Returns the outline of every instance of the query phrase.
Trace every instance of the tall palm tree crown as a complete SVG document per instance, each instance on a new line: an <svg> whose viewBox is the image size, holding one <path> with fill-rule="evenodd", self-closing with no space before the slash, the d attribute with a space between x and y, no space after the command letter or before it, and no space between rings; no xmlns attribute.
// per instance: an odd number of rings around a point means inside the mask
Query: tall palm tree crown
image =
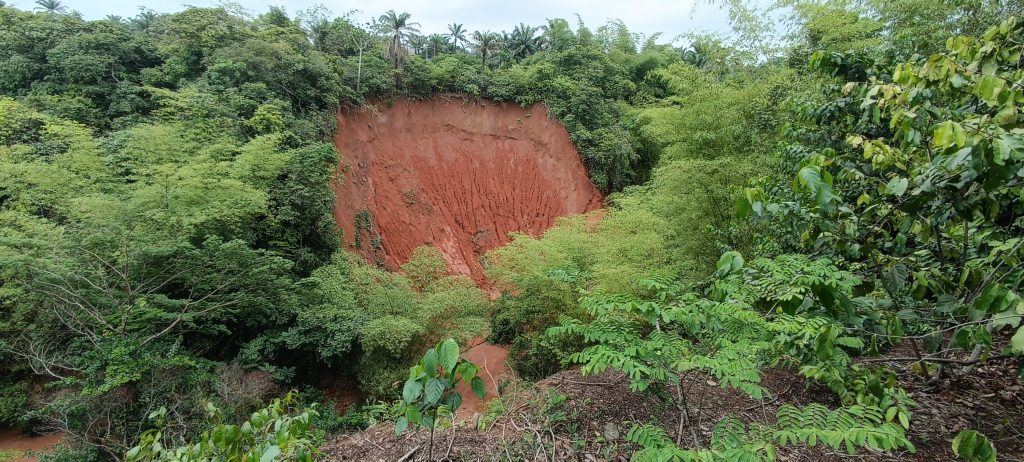
<svg viewBox="0 0 1024 462"><path fill-rule="evenodd" d="M409 21L411 16L407 11L399 14L393 10L389 10L384 14L379 17L375 26L378 32L388 36L389 40L388 45L388 55L395 67L399 67L407 52L404 45L410 38L419 33L419 23Z"/></svg>
<svg viewBox="0 0 1024 462"><path fill-rule="evenodd" d="M515 59L520 60L525 58L543 49L545 43L545 39L543 35L538 36L537 33L541 28L539 27L529 26L524 23L520 23L509 35L506 44Z"/></svg>
<svg viewBox="0 0 1024 462"><path fill-rule="evenodd" d="M501 38L499 34L491 31L477 31L473 33L474 50L481 56L482 61L482 65L486 66L488 57L498 53L501 51Z"/></svg>
<svg viewBox="0 0 1024 462"><path fill-rule="evenodd" d="M34 9L47 13L51 14L64 13L67 11L67 7L63 3L58 0L36 0L35 4L38 6Z"/></svg>
<svg viewBox="0 0 1024 462"><path fill-rule="evenodd" d="M444 35L458 48L464 44L468 43L467 35L467 31L464 29L462 24L453 23L448 25L448 33Z"/></svg>
<svg viewBox="0 0 1024 462"><path fill-rule="evenodd" d="M450 41L444 36L440 34L432 34L426 38L426 48L427 46L426 54L429 59L437 56L437 55L451 51L452 45Z"/></svg>

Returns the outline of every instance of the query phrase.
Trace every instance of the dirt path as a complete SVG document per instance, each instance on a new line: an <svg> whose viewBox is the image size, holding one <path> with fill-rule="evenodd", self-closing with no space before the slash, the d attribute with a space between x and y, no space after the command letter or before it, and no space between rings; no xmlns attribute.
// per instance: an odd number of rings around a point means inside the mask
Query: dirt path
<svg viewBox="0 0 1024 462"><path fill-rule="evenodd" d="M463 398L463 402L457 413L457 418L464 419L470 418L474 413L483 413L487 401L497 396L498 392L498 382L509 373L507 361L508 352L506 348L488 343L482 338L475 338L471 342L468 350L462 354L464 358L480 367L480 375L484 382L486 391L484 399L480 400L471 390L469 384L460 382L457 388Z"/></svg>
<svg viewBox="0 0 1024 462"><path fill-rule="evenodd" d="M24 434L17 430L8 428L0 428L0 455L7 451L20 451L23 455L27 452L36 453L51 449L57 445L62 439L62 435L51 435L32 437ZM4 462L33 462L38 461L38 457L24 455L11 459L4 460Z"/></svg>

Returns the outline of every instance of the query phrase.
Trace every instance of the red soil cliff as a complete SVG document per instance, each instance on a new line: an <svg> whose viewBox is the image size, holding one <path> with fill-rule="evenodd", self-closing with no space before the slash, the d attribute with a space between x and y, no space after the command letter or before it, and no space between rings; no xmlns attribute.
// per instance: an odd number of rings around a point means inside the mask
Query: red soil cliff
<svg viewBox="0 0 1024 462"><path fill-rule="evenodd" d="M435 99L427 101L399 100L389 107L383 103L353 111L339 112L335 143L341 156L334 217L344 232L345 247L394 270L407 261L416 247L430 243L440 248L452 273L469 275L479 284L486 283L478 256L508 242L508 232L519 231L536 236L551 227L557 217L589 211L601 207L601 195L590 180L577 152L562 124L549 117L541 104L525 108L512 104Z"/></svg>

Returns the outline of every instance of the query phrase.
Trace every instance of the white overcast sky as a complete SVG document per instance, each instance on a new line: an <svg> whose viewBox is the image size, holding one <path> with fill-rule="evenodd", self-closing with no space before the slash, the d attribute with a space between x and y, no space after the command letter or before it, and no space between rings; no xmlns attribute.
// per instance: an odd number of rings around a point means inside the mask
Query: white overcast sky
<svg viewBox="0 0 1024 462"><path fill-rule="evenodd" d="M253 13L263 13L270 4L284 7L291 15L321 3L337 15L352 10L360 10L359 21L367 21L390 9L409 12L424 34L445 32L447 23L462 23L467 30L510 30L521 21L533 26L546 23L546 19L560 17L575 23L575 14L579 13L587 26L593 29L611 19L621 19L632 31L647 34L663 32L663 39L669 39L685 32L729 32L728 10L707 0L516 0L509 1L449 0L366 0L355 2L345 2L318 0L236 0ZM62 0L68 7L81 13L87 19L99 19L111 14L127 17L135 16L140 4L162 13L182 10L186 5L211 6L218 4L217 0L197 0L149 2L137 0ZM29 10L35 6L34 0L8 0L7 3L19 8ZM762 0L758 0L754 3L767 3Z"/></svg>

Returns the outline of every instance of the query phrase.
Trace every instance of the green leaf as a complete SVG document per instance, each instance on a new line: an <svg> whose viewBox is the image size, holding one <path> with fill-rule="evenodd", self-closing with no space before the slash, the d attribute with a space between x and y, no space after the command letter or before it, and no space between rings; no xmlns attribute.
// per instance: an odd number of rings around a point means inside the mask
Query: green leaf
<svg viewBox="0 0 1024 462"><path fill-rule="evenodd" d="M473 392L478 398L483 399L485 394L485 385L483 381L480 377L474 377L470 382L471 388Z"/></svg>
<svg viewBox="0 0 1024 462"><path fill-rule="evenodd" d="M405 382L403 390L403 400L408 403L415 403L423 391L423 382L415 379L410 379Z"/></svg>
<svg viewBox="0 0 1024 462"><path fill-rule="evenodd" d="M820 208L827 211L831 209L832 193L832 179L831 174L817 166L808 166L803 168L799 171L795 186L801 186L808 190L817 202Z"/></svg>
<svg viewBox="0 0 1024 462"><path fill-rule="evenodd" d="M395 431L396 435L400 435L404 433L407 428L409 423L406 417L402 416L403 417L398 418L395 425Z"/></svg>
<svg viewBox="0 0 1024 462"><path fill-rule="evenodd" d="M995 447L989 439L984 435L974 430L963 430L952 440L952 447L954 454L972 462L994 462L997 460Z"/></svg>
<svg viewBox="0 0 1024 462"><path fill-rule="evenodd" d="M440 379L431 378L427 383L425 391L424 401L427 406L432 406L436 405L443 395L445 388L444 384Z"/></svg>
<svg viewBox="0 0 1024 462"><path fill-rule="evenodd" d="M430 349L425 354L422 362L424 371L427 375L427 377L437 377L437 353L436 349Z"/></svg>
<svg viewBox="0 0 1024 462"><path fill-rule="evenodd" d="M1024 355L1024 327L1020 327L1012 338L1010 343L1011 351L1016 354Z"/></svg>
<svg viewBox="0 0 1024 462"><path fill-rule="evenodd" d="M996 75L981 75L978 79L975 85L974 94L991 106L996 106L998 103L998 95L1003 89L1004 85L1004 81Z"/></svg>
<svg viewBox="0 0 1024 462"><path fill-rule="evenodd" d="M277 445L274 445L266 447L260 458L260 462L273 462L279 457L281 453L281 449Z"/></svg>
<svg viewBox="0 0 1024 462"><path fill-rule="evenodd" d="M440 362L442 368L447 372L449 372L455 368L459 357L459 348L457 343L452 339L447 339L438 347L438 359Z"/></svg>
<svg viewBox="0 0 1024 462"><path fill-rule="evenodd" d="M750 203L745 196L739 196L736 201L736 209L735 213L737 218L744 219L748 217L753 214L753 209Z"/></svg>
<svg viewBox="0 0 1024 462"><path fill-rule="evenodd" d="M940 147L946 147L954 144L958 148L963 148L966 144L966 133L962 126L958 123L950 121L945 121L938 125L934 132L932 141L933 145Z"/></svg>
<svg viewBox="0 0 1024 462"><path fill-rule="evenodd" d="M459 366L463 369L462 370L460 375L462 381L469 381L476 377L480 369L474 364L466 362Z"/></svg>
<svg viewBox="0 0 1024 462"><path fill-rule="evenodd" d="M999 165L1004 165L1007 160L1015 159L1024 156L1024 141L1021 137L1004 134L993 141L993 145L994 161Z"/></svg>
<svg viewBox="0 0 1024 462"><path fill-rule="evenodd" d="M461 406L462 400L462 396L457 393L451 393L445 397L444 404L449 410L453 412L457 410Z"/></svg>
<svg viewBox="0 0 1024 462"><path fill-rule="evenodd" d="M893 196L902 196L907 189L909 182L907 178L901 177L893 177L886 186L886 193Z"/></svg>
<svg viewBox="0 0 1024 462"><path fill-rule="evenodd" d="M745 262L741 254L735 251L724 252L720 258L717 265L717 274L720 276L726 276L742 268Z"/></svg>
<svg viewBox="0 0 1024 462"><path fill-rule="evenodd" d="M988 314L993 314L1003 312L1010 308L1015 308L1017 304L1021 303L1019 296L1016 293L997 283L992 283L985 287L980 295L975 301L973 305L974 309L981 313Z"/></svg>
<svg viewBox="0 0 1024 462"><path fill-rule="evenodd" d="M403 418L407 419L408 423L417 424L421 423L422 419L422 415L419 409L415 406L411 406L406 408L405 414Z"/></svg>

